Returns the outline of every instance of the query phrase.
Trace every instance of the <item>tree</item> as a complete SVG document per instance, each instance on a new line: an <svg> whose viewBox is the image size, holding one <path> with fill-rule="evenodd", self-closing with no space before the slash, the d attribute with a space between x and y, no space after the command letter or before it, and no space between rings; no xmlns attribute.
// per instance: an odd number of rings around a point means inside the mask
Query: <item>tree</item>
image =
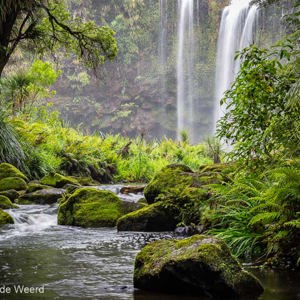
<svg viewBox="0 0 300 300"><path fill-rule="evenodd" d="M300 62L298 41L300 36L300 27L299 12L296 8L294 12L287 17L290 27L291 33L270 50L260 49L254 45L245 49L240 53L243 63L240 71L230 90L228 90L221 102L225 103L227 111L218 124L218 133L219 137L228 139L233 144L234 148L231 154L235 159L241 159L247 162L260 161L271 161L276 157L282 156L289 157L295 157L300 155L299 145L300 141L300 72Z"/></svg>
<svg viewBox="0 0 300 300"><path fill-rule="evenodd" d="M98 26L94 21L89 21L85 22L78 18L73 18L68 10L64 0L0 0L0 77L4 68L17 46L22 45L30 49L35 49L36 53L54 52L60 49L64 49L67 54L73 53L89 67L95 69L108 59L113 59L117 53L117 47L113 30L106 26Z"/></svg>
<svg viewBox="0 0 300 300"><path fill-rule="evenodd" d="M18 111L23 111L25 107L29 104L33 104L37 100L42 98L46 98L52 96L56 92L50 90L50 86L53 85L61 73L60 71L56 71L53 67L49 62L44 62L40 60L35 60L29 69L25 71L23 70L5 77L0 78L0 101L6 106L8 103L11 108L14 115Z"/></svg>

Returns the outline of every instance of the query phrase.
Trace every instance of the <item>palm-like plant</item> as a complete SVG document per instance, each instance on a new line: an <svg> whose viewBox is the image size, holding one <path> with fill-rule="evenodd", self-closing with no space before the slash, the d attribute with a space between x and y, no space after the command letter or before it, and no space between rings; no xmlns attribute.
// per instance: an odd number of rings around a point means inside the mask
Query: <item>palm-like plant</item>
<svg viewBox="0 0 300 300"><path fill-rule="evenodd" d="M12 164L24 171L26 170L25 159L25 155L22 146L18 140L16 133L13 128L6 120L6 116L4 111L0 109L0 162L7 162Z"/></svg>

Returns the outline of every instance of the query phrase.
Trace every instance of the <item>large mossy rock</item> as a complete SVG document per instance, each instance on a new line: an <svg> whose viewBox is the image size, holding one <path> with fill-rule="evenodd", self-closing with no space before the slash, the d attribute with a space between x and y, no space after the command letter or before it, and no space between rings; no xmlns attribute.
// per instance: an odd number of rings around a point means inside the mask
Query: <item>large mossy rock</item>
<svg viewBox="0 0 300 300"><path fill-rule="evenodd" d="M8 197L1 195L0 196L0 209L7 209L16 208L19 206L14 205L10 200Z"/></svg>
<svg viewBox="0 0 300 300"><path fill-rule="evenodd" d="M76 185L78 186L80 185L78 181L75 179L69 176L65 176L57 173L53 174L50 174L44 177L40 180L40 184L46 185L58 188L61 188L68 184Z"/></svg>
<svg viewBox="0 0 300 300"><path fill-rule="evenodd" d="M221 298L226 299L236 296L245 296L254 298L262 293L263 289L259 281L253 276L241 268L240 264L231 254L225 243L214 237L199 235L195 235L189 238L181 240L162 240L150 243L140 251L135 260L134 283L134 287L145 290L160 291L170 293L184 293L208 296L210 298Z"/></svg>
<svg viewBox="0 0 300 300"><path fill-rule="evenodd" d="M23 179L26 181L28 180L26 176L20 171L17 168L10 164L6 163L1 163L0 166L0 180L4 178L11 177L18 177Z"/></svg>
<svg viewBox="0 0 300 300"><path fill-rule="evenodd" d="M17 177L6 177L8 178L1 179L0 182L0 191L14 190L18 191L27 189L27 185L23 178Z"/></svg>
<svg viewBox="0 0 300 300"><path fill-rule="evenodd" d="M173 164L167 166L157 173L147 186L145 187L144 192L145 197L148 203L151 204L155 202L157 197L161 194L165 194L169 192L170 189L174 188L183 189L189 186L199 186L196 174L188 167L184 165L178 164Z"/></svg>
<svg viewBox="0 0 300 300"><path fill-rule="evenodd" d="M20 195L16 190L12 189L10 190L2 191L1 190L0 195L5 196L11 200L13 203Z"/></svg>
<svg viewBox="0 0 300 300"><path fill-rule="evenodd" d="M45 188L47 189L37 190L36 191L31 193L27 193L18 198L17 203L20 204L52 204L57 203L58 199L62 198L62 196L65 191L64 189L56 188Z"/></svg>
<svg viewBox="0 0 300 300"><path fill-rule="evenodd" d="M0 227L7 224L14 224L14 221L12 217L6 212L4 212L1 208L0 211Z"/></svg>
<svg viewBox="0 0 300 300"><path fill-rule="evenodd" d="M58 224L63 225L69 225L85 227L113 227L116 225L117 221L125 212L124 204L115 194L109 191L99 190L92 188L80 188L60 202L58 213Z"/></svg>
<svg viewBox="0 0 300 300"><path fill-rule="evenodd" d="M177 223L176 216L179 212L173 208L166 208L161 202L157 202L138 210L125 215L119 219L117 223L117 227L118 231L138 231L147 232L171 231L175 229Z"/></svg>
<svg viewBox="0 0 300 300"><path fill-rule="evenodd" d="M45 185L38 183L40 182L31 181L33 182L29 182L27 188L26 193L31 193L36 191L45 189L50 188L52 187Z"/></svg>
<svg viewBox="0 0 300 300"><path fill-rule="evenodd" d="M230 172L232 172L232 168L227 164L204 165L197 172L193 172L189 167L179 164L173 164L167 166L157 173L144 190L145 197L148 203L151 204L157 201L162 201L163 198L167 198L170 196L174 198L176 197L182 204L182 200L190 203L189 194L193 197L197 194L200 196L200 200L207 200L209 197L209 184L222 183L228 181Z"/></svg>

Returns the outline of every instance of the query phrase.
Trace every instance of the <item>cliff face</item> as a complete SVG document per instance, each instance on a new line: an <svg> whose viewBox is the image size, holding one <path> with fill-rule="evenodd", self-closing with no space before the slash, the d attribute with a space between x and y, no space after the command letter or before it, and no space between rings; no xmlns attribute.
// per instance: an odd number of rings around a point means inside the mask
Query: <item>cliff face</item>
<svg viewBox="0 0 300 300"><path fill-rule="evenodd" d="M75 16L81 14L93 19L100 24L107 24L115 30L119 48L119 54L116 60L105 64L100 71L97 78L89 74L70 58L63 66L64 74L56 86L57 94L54 100L55 108L61 111L63 117L73 125L81 124L83 128L89 132L97 131L117 133L133 136L141 134L147 138L154 138L166 135L170 137L176 137L176 101L177 87L176 70L178 10L176 1L164 0L114 1L97 0L89 1L74 1L72 7ZM200 133L200 138L210 133L213 120L215 64L216 48L221 12L229 0L194 0L194 45L195 49L194 74L194 87L197 98L195 109L199 115L196 125Z"/></svg>

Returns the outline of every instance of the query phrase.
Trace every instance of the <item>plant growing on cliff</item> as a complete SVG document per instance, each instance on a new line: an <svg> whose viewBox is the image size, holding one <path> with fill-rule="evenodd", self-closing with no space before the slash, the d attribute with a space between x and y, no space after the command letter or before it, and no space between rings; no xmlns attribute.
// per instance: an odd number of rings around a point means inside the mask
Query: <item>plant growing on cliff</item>
<svg viewBox="0 0 300 300"><path fill-rule="evenodd" d="M250 163L254 161L271 161L279 157L294 157L299 156L300 130L300 104L299 100L300 86L300 76L299 69L300 65L298 41L300 33L299 11L295 8L295 12L286 17L291 33L274 46L271 50L261 49L254 45L243 50L238 54L243 62L239 73L230 90L227 91L221 103L226 105L227 114L219 121L217 133L220 138L227 139L233 146L231 157Z"/></svg>

